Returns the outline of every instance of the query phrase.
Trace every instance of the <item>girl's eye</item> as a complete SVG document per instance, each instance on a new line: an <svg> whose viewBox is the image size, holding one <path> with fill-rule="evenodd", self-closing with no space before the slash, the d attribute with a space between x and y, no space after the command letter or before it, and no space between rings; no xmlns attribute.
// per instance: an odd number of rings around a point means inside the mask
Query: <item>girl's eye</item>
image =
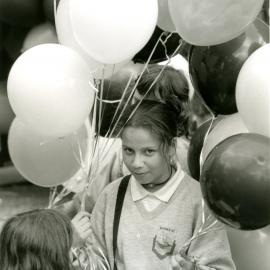
<svg viewBox="0 0 270 270"><path fill-rule="evenodd" d="M146 152L147 155L151 155L156 151L152 149L151 149L147 149Z"/></svg>
<svg viewBox="0 0 270 270"><path fill-rule="evenodd" d="M125 154L129 155L133 153L133 150L129 148L124 148L124 150Z"/></svg>

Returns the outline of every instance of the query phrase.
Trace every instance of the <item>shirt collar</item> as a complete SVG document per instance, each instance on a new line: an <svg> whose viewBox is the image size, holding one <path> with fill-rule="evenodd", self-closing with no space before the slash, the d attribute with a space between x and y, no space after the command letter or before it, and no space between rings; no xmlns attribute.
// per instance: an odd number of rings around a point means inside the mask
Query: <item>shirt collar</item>
<svg viewBox="0 0 270 270"><path fill-rule="evenodd" d="M141 200L148 196L153 196L160 200L164 202L168 202L176 190L182 180L184 176L184 173L179 163L177 163L176 166L176 171L172 178L160 189L154 192L150 192L145 189L132 175L131 180L131 193L133 201L136 201Z"/></svg>

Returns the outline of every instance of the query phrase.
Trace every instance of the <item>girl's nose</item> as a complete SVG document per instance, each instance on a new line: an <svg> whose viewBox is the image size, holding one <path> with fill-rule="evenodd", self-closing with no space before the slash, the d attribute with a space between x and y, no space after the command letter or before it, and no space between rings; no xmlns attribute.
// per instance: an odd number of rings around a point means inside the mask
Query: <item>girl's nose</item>
<svg viewBox="0 0 270 270"><path fill-rule="evenodd" d="M142 167L143 163L143 160L141 155L135 155L133 160L132 161L132 165L135 169L136 168Z"/></svg>

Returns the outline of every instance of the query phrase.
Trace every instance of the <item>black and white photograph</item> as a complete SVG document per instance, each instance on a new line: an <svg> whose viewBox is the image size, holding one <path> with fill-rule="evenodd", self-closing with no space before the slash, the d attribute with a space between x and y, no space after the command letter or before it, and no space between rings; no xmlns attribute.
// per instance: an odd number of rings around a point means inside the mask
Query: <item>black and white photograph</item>
<svg viewBox="0 0 270 270"><path fill-rule="evenodd" d="M270 41L269 0L0 0L0 270L270 270Z"/></svg>

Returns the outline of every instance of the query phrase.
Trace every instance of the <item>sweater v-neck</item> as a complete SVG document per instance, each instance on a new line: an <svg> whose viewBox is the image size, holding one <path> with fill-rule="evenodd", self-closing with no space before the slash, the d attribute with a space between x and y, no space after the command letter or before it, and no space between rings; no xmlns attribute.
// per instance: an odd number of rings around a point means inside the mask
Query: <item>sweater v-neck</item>
<svg viewBox="0 0 270 270"><path fill-rule="evenodd" d="M150 220L156 218L154 217L158 217L177 197L177 195L182 188L186 186L187 185L183 182L187 181L187 179L186 175L185 175L182 180L179 184L174 193L168 202L163 202L161 201L159 205L153 210L152 211L148 211L145 207L142 201L143 200L139 200L134 202L137 209L144 219ZM130 184L129 186L129 193L130 197L131 197L131 193ZM133 200L132 199L132 198L129 199Z"/></svg>

